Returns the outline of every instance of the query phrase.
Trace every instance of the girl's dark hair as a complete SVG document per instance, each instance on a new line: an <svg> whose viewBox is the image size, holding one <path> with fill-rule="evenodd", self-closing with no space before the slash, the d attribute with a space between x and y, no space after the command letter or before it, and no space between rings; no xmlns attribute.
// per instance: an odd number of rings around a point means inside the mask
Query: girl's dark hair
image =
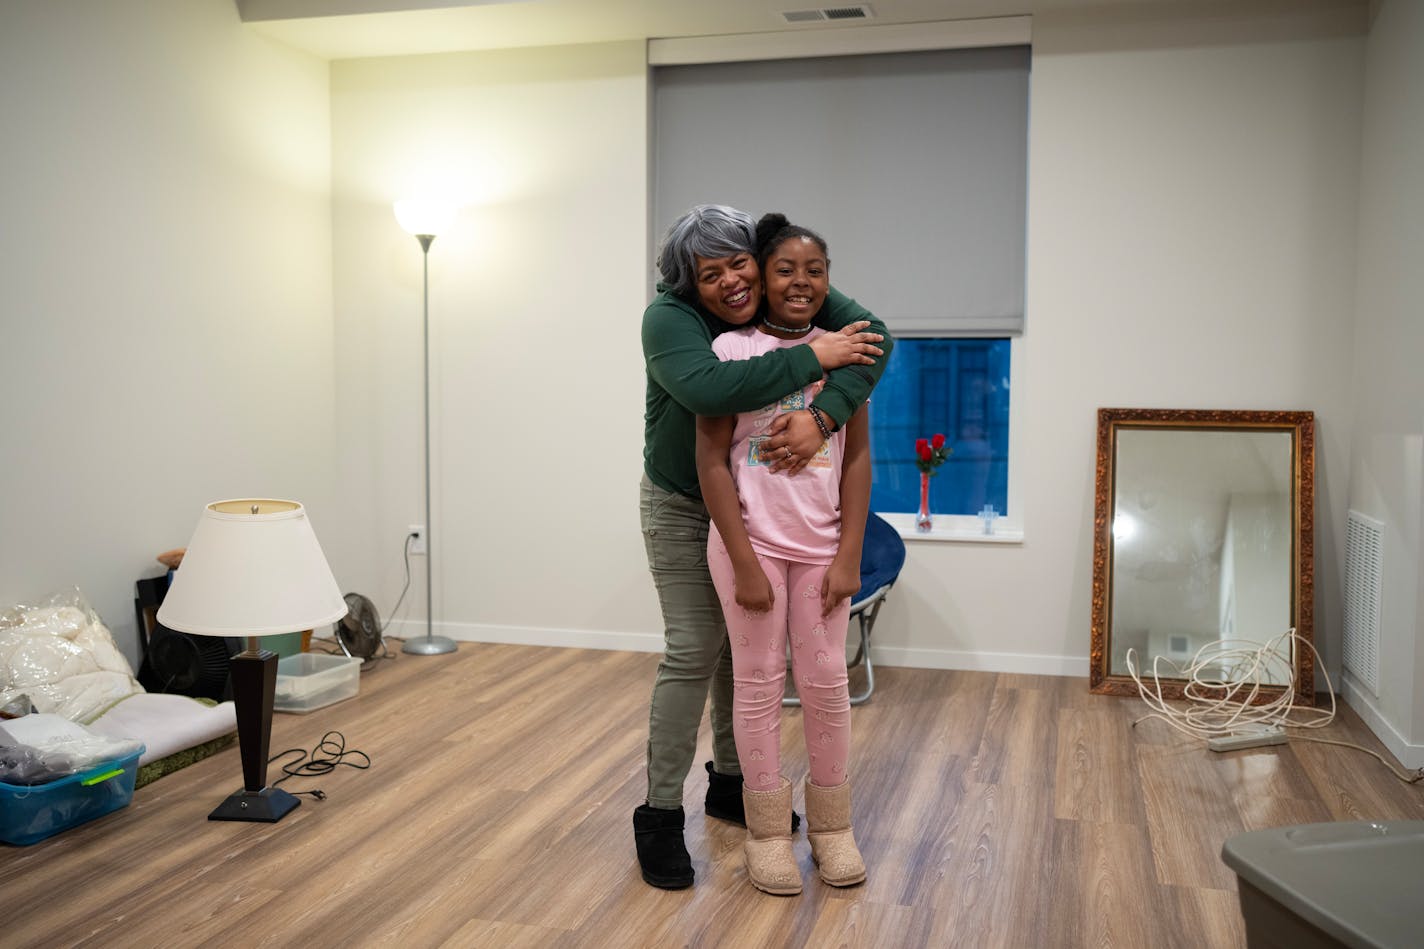
<svg viewBox="0 0 1424 949"><path fill-rule="evenodd" d="M784 214L777 212L764 214L757 223L755 231L756 256L759 267L763 267L773 252L789 239L798 238L809 239L816 243L826 258L827 267L830 263L827 243L820 235L808 228L791 224Z"/></svg>

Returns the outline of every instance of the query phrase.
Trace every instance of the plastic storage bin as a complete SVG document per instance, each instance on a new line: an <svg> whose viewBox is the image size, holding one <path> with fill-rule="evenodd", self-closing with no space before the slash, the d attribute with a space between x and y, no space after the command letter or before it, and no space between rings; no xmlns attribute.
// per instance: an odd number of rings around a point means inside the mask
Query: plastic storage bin
<svg viewBox="0 0 1424 949"><path fill-rule="evenodd" d="M1358 949L1413 949L1422 945L1419 906L1424 893L1424 821L1363 821L1299 825L1248 832L1226 840L1222 860L1238 874L1240 901L1250 949L1343 947Z"/></svg>
<svg viewBox="0 0 1424 949"><path fill-rule="evenodd" d="M274 699L274 710L305 713L354 696L358 693L361 658L315 653L301 653L279 659Z"/></svg>
<svg viewBox="0 0 1424 949"><path fill-rule="evenodd" d="M132 799L139 760L144 750L141 746L129 755L88 770L45 784L25 786L0 783L0 840L14 845L30 845L65 830L127 806Z"/></svg>

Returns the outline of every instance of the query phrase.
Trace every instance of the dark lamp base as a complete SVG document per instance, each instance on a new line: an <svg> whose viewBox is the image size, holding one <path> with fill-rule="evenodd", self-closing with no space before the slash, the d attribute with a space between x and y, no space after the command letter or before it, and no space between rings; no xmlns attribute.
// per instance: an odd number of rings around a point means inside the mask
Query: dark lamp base
<svg viewBox="0 0 1424 949"><path fill-rule="evenodd" d="M298 798L279 788L268 787L256 792L241 790L231 795L209 815L209 820L247 821L272 823L278 821L301 803Z"/></svg>

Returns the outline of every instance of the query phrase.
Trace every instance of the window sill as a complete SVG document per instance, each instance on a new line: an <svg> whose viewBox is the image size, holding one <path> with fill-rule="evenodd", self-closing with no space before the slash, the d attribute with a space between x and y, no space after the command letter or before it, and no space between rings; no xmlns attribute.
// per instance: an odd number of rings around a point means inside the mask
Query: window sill
<svg viewBox="0 0 1424 949"><path fill-rule="evenodd" d="M1024 536L1021 528L996 525L992 533L984 534L982 522L975 518L946 516L935 519L933 529L924 534L915 529L915 514L875 512L897 530L901 537L908 541L920 541L983 544L1023 544Z"/></svg>

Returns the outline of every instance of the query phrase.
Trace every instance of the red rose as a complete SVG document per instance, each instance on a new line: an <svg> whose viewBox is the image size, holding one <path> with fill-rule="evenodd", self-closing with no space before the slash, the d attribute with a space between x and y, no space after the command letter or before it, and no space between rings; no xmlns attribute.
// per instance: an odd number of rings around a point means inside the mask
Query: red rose
<svg viewBox="0 0 1424 949"><path fill-rule="evenodd" d="M931 456L931 448L928 440L924 438L919 438L916 442L916 450L918 457L922 460L928 461Z"/></svg>
<svg viewBox="0 0 1424 949"><path fill-rule="evenodd" d="M944 435L938 433L932 436L931 442L933 449L938 450L943 448L946 439Z"/></svg>

